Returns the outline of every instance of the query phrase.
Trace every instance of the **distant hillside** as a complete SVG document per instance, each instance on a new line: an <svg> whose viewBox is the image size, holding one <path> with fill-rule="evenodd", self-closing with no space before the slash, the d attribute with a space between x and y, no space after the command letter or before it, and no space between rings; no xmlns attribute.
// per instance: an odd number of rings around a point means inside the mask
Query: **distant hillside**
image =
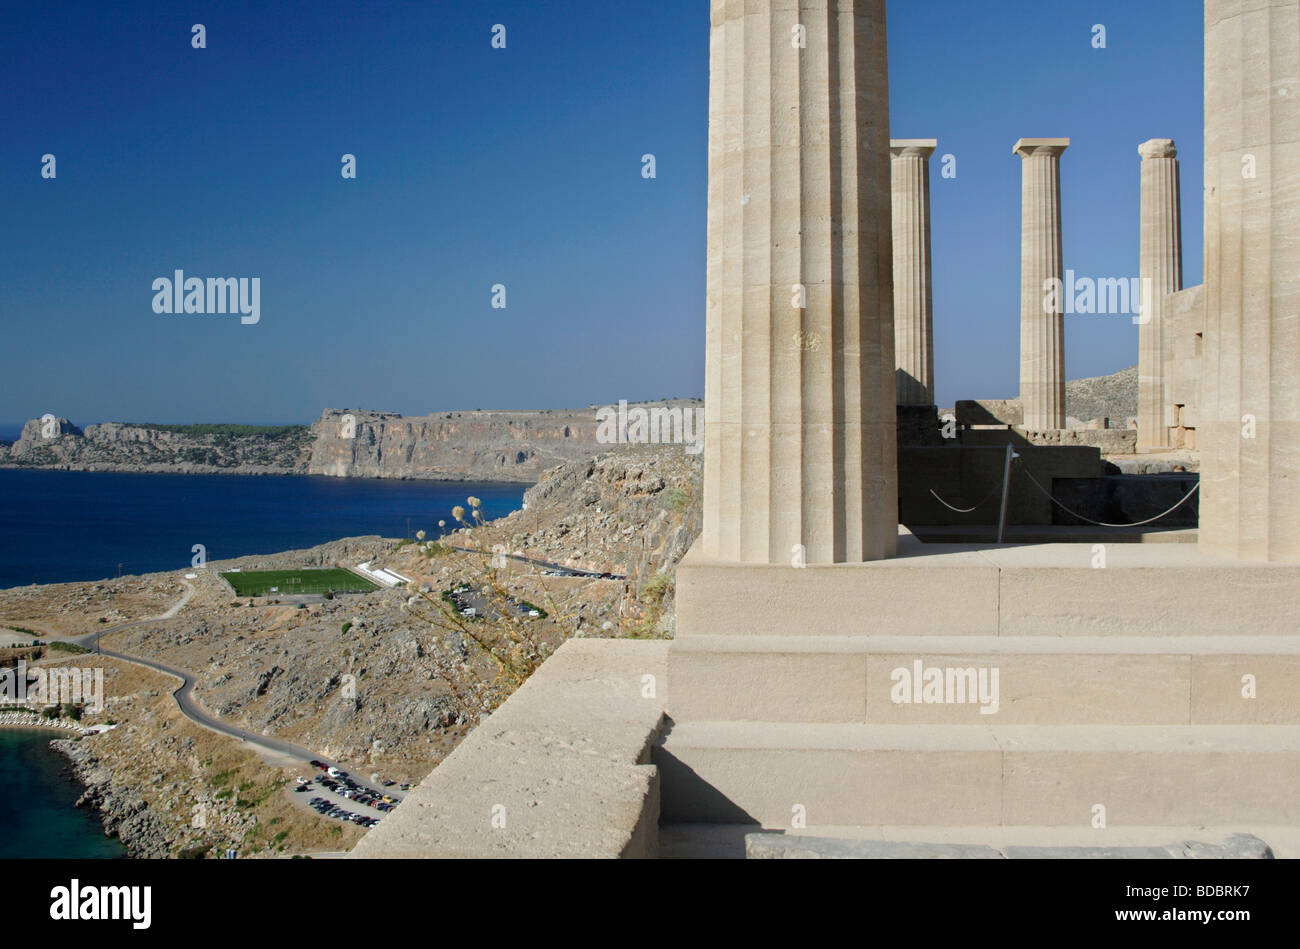
<svg viewBox="0 0 1300 949"><path fill-rule="evenodd" d="M570 410L496 411L451 411L416 417L365 410L327 410L310 426L181 425L106 423L79 428L66 419L29 421L13 446L0 445L0 466L78 470L198 473L296 474L395 479L421 479L484 482L536 482L554 465L588 461L613 447L597 440L597 407ZM1137 414L1137 371L1135 367L1110 375L1067 382L1066 414L1084 421L1105 416L1120 422ZM675 400L659 404L687 409L703 406L699 400Z"/></svg>
<svg viewBox="0 0 1300 949"><path fill-rule="evenodd" d="M1120 420L1137 415L1138 399L1138 370L1136 366L1109 375L1080 379L1066 382L1066 415L1085 421L1103 417Z"/></svg>
<svg viewBox="0 0 1300 949"><path fill-rule="evenodd" d="M86 426L84 431L65 418L27 421L18 440L6 449L0 446L0 463L13 466L70 470L253 474L305 472L313 432L306 426L176 425L106 423Z"/></svg>
<svg viewBox="0 0 1300 949"><path fill-rule="evenodd" d="M100 471L262 474L304 474L345 477L493 482L536 482L547 469L568 462L587 460L611 448L598 438L599 406L571 410L453 411L415 417L367 410L326 410L312 426L256 426L225 424L178 425L106 423L80 428L65 418L30 419L13 446L0 445L0 466ZM699 400L670 400L657 405L697 409Z"/></svg>

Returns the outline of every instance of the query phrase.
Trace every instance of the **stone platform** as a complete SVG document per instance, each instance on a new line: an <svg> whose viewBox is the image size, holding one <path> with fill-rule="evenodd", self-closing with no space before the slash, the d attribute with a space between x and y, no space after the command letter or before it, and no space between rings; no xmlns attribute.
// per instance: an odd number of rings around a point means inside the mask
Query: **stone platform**
<svg viewBox="0 0 1300 949"><path fill-rule="evenodd" d="M673 643L572 639L355 848L355 857L744 857L746 834L756 830L883 842L859 852L880 857L931 846L939 856L994 849L1003 856L1052 856L1013 848L1063 848L1073 855L1151 856L1179 841L1215 842L1253 833L1283 857L1300 857L1300 633L1291 619L1300 600L1300 567L1219 561L1186 544L1106 544L1106 567L1093 568L1094 546L923 545L904 534L898 559L870 564L794 567L709 563L692 552L678 569L678 637ZM898 669L914 675L917 664L942 671L943 702L894 702ZM1253 677L1255 698L1242 696L1245 676ZM803 852L802 843L764 844Z"/></svg>
<svg viewBox="0 0 1300 949"><path fill-rule="evenodd" d="M357 844L350 858L644 858L658 855L659 779L648 750L661 728L667 642L575 639L564 643L518 691L488 717L387 816Z"/></svg>
<svg viewBox="0 0 1300 949"><path fill-rule="evenodd" d="M669 653L669 727L654 753L663 781L662 818L669 823L730 822L789 828L793 814L813 826L1087 827L1099 812L1112 826L1300 826L1294 789L1300 777L1300 565L1254 564L1208 557L1191 544L924 545L905 534L897 559L863 564L796 567L709 562L693 550L678 568L678 633Z"/></svg>

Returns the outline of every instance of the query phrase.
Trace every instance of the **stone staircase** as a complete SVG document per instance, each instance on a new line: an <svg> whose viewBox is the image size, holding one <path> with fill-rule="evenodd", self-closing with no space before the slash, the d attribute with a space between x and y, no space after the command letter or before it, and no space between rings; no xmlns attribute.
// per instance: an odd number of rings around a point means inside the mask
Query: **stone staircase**
<svg viewBox="0 0 1300 949"><path fill-rule="evenodd" d="M1189 545L923 546L909 536L900 538L900 558L871 564L794 567L711 563L692 551L677 574L678 631L669 655L669 726L653 754L662 774L662 825L752 825L863 836L885 827L904 839L966 839L1074 840L1091 830L1150 829L1157 844L1167 828L1300 829L1300 567L1216 561Z"/></svg>

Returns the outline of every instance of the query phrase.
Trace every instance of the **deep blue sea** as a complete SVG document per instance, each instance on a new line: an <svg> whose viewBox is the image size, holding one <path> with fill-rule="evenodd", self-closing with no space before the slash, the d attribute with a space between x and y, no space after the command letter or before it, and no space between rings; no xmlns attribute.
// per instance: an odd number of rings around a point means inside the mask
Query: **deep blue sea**
<svg viewBox="0 0 1300 949"><path fill-rule="evenodd" d="M204 544L209 561L302 548L345 537L376 534L402 538L424 529L431 538L439 536L438 520L456 528L450 511L472 495L481 499L485 517L501 517L520 507L525 484L484 484L317 477L101 473L0 469L0 588L36 583L96 580L124 574L138 574L190 567L194 544Z"/></svg>

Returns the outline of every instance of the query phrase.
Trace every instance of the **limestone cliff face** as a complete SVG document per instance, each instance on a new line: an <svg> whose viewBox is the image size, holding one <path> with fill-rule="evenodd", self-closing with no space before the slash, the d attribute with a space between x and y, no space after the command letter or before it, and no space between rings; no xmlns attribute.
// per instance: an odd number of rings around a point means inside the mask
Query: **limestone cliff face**
<svg viewBox="0 0 1300 949"><path fill-rule="evenodd" d="M364 411L327 410L312 427L315 436L307 473L326 476L474 481L536 481L544 470L565 462L588 458L608 448L596 442L597 422L594 409L576 410L448 412L419 417Z"/></svg>

